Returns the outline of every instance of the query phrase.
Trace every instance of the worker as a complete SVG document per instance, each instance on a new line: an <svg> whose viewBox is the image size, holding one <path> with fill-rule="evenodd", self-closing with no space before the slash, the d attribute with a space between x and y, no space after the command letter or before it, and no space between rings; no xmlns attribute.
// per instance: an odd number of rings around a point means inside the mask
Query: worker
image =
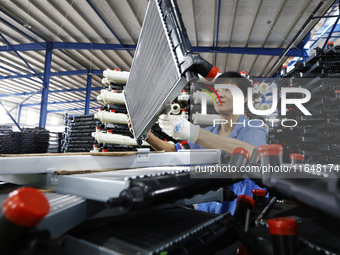
<svg viewBox="0 0 340 255"><path fill-rule="evenodd" d="M188 140L191 149L220 149L228 153L232 153L235 148L240 147L245 148L251 156L254 149L261 145L266 144L266 131L259 121L252 121L251 126L248 125L248 119L243 115L233 115L233 99L232 94L229 89L225 88L224 84L236 86L241 89L244 95L247 95L247 90L251 85L250 81L240 75L236 72L225 72L216 79L214 84L215 89L221 100L221 103L214 94L216 103L214 106L216 111L220 115L220 119L227 120L225 124L219 124L205 128L201 128L178 115L167 115L163 114L158 118L159 125L166 134L178 140ZM233 214L236 207L236 200L222 203L212 202L198 204L197 209L202 211L220 214L221 213L230 212ZM245 195L252 196L252 190L261 188L248 178L231 185L228 188L238 195ZM158 138L149 130L147 141L155 150L163 150L168 152L180 150L180 144L171 144ZM246 96L243 103L248 101Z"/></svg>

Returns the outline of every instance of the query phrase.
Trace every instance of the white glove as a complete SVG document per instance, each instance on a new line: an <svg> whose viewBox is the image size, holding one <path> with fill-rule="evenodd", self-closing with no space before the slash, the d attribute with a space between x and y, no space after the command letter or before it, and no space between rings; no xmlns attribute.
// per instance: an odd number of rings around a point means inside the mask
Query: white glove
<svg viewBox="0 0 340 255"><path fill-rule="evenodd" d="M162 114L161 116L160 114L158 121L161 128L166 134L178 140L185 140L190 141L195 143L197 140L198 135L200 127L191 123L187 120L177 115L170 115Z"/></svg>

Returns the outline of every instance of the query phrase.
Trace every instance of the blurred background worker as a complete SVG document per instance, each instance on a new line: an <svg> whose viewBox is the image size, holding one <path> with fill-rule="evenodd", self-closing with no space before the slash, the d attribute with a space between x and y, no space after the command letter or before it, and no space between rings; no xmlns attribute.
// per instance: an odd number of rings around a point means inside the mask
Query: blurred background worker
<svg viewBox="0 0 340 255"><path fill-rule="evenodd" d="M231 92L223 85L232 85L240 88L244 95L247 95L247 90L251 85L250 81L240 75L236 72L225 72L218 77L214 82L215 89L221 100L221 102L215 98L216 104L214 105L216 112L220 115L220 119L227 120L227 124L218 124L203 129L178 115L160 115L158 122L163 131L168 135L178 140L188 140L191 149L220 149L228 153L232 153L235 148L241 147L247 150L250 156L254 149L261 145L266 144L266 132L264 127L262 127L260 122L252 121L252 128L248 124L248 119L243 115L233 115L233 97ZM214 213L218 214L228 212L234 213L236 206L236 200L232 201L227 201L223 203L213 202L202 203L198 205L198 210ZM155 150L164 150L168 152L174 152L181 149L179 143L175 144L171 144L158 138L149 130L147 141ZM243 181L233 184L227 187L237 195L245 195L252 196L252 189L260 189L255 183L246 177ZM246 96L243 103L248 101ZM130 130L131 126L129 122Z"/></svg>

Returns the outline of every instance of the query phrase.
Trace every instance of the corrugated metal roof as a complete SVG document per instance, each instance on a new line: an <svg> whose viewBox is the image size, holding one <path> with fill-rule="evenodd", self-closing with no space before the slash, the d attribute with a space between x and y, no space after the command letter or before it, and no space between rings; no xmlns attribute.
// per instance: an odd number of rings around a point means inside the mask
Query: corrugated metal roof
<svg viewBox="0 0 340 255"><path fill-rule="evenodd" d="M20 45L34 43L38 45L47 41L54 42L62 42L96 44L110 44L134 47L137 43L148 1L144 0L11 0L0 0L0 49L0 94L6 94L28 92L34 92L42 88L42 81L37 76L20 79L4 79L4 77L16 75L32 74L33 72L24 62L21 58L25 59L36 73L44 73L45 50L18 51L21 57L16 53L12 51L4 51L4 47L11 50L11 45ZM333 0L251 0L177 0L187 31L189 39L193 47L211 47L200 53L209 62L217 65L222 70L245 71L254 76L264 76L268 75L272 67L278 60L278 56L224 53L214 52L225 47L239 47L246 52L246 47L269 48L285 48L297 34L301 34L294 44L293 49L319 20L315 18L301 33L300 29L320 3L323 3L315 15L323 15L333 3ZM101 70L119 68L126 71L130 69L132 63L134 50L98 50L90 49L53 49L51 72L58 72L78 70ZM50 80L50 90L54 91L68 89L86 88L87 74L68 76L52 76ZM48 102L58 102L84 100L86 91L76 92L50 93ZM48 110L83 108L85 103L66 103L64 104L48 104ZM2 97L1 100L18 103L27 96L20 96ZM25 104L39 103L41 99L41 94L36 94L27 100ZM101 75L93 75L92 87L101 87ZM99 92L92 90L91 99L95 99ZM92 101L91 107L101 106L98 102ZM31 107L39 108L38 104Z"/></svg>

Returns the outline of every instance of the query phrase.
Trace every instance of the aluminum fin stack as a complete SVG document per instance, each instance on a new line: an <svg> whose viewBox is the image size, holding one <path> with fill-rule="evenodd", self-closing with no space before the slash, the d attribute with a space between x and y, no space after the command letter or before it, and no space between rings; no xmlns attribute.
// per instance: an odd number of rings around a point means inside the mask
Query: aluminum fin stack
<svg viewBox="0 0 340 255"><path fill-rule="evenodd" d="M165 112L187 83L195 81L198 77L197 73L207 78L214 78L219 70L204 60L197 54L191 53L191 47L175 0L150 0L147 9L132 65L129 78L124 92L125 100L135 138L137 141L147 137L147 131L154 125L157 120L159 115Z"/></svg>

